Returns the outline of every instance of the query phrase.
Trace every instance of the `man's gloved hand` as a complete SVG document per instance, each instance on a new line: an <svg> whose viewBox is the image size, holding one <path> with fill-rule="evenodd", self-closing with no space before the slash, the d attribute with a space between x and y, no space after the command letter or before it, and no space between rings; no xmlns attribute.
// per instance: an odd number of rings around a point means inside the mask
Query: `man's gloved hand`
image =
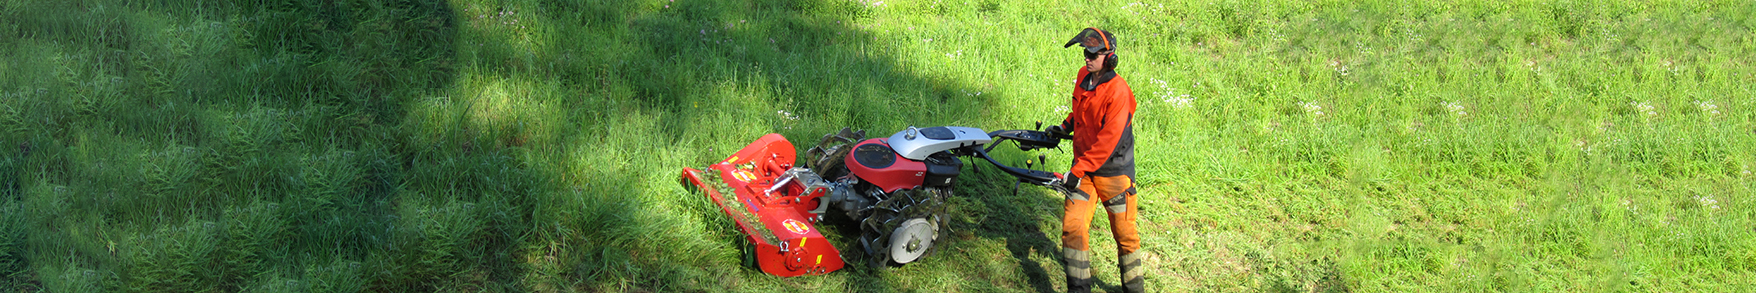
<svg viewBox="0 0 1756 293"><path fill-rule="evenodd" d="M1072 137L1068 130L1064 128L1060 125L1052 125L1045 128L1044 131L1050 134L1055 137Z"/></svg>
<svg viewBox="0 0 1756 293"><path fill-rule="evenodd" d="M1073 176L1069 176L1064 173L1054 173L1057 179L1049 184L1056 185L1071 191L1077 191L1081 181L1079 177Z"/></svg>

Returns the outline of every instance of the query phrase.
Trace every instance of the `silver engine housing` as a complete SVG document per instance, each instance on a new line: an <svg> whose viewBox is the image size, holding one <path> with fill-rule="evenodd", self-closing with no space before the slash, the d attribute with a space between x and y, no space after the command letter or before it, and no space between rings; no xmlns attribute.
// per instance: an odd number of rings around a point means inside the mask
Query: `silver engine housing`
<svg viewBox="0 0 1756 293"><path fill-rule="evenodd" d="M913 160L925 160L930 154L966 146L992 144L992 137L988 136L983 130L971 127L946 126L922 128L918 129L912 126L889 137L887 142L898 155Z"/></svg>

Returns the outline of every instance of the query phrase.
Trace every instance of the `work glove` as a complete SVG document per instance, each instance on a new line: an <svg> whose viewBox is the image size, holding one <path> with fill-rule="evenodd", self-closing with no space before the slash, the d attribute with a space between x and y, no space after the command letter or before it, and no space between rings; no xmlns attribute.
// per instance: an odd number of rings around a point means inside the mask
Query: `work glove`
<svg viewBox="0 0 1756 293"><path fill-rule="evenodd" d="M1072 191L1077 191L1081 181L1079 177L1073 176L1069 176L1064 173L1053 173L1057 178L1047 184L1057 186Z"/></svg>
<svg viewBox="0 0 1756 293"><path fill-rule="evenodd" d="M1064 128L1060 125L1052 125L1045 128L1045 131L1053 136L1058 137L1072 137L1068 130Z"/></svg>
<svg viewBox="0 0 1756 293"><path fill-rule="evenodd" d="M1080 190L1080 186L1082 182L1081 178L1076 176L1067 176L1064 181L1065 181L1063 186L1067 189L1076 191Z"/></svg>
<svg viewBox="0 0 1756 293"><path fill-rule="evenodd" d="M1053 173L1057 178L1047 184L1048 186L1061 192L1066 196L1068 200L1074 200L1083 201L1090 200L1090 196L1079 189L1079 185L1083 182L1078 176L1072 176L1062 173Z"/></svg>

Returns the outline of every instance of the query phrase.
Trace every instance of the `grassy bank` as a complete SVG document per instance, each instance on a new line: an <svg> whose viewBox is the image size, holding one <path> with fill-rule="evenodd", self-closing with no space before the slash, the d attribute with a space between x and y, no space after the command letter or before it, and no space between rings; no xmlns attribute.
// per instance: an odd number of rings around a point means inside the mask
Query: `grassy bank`
<svg viewBox="0 0 1756 293"><path fill-rule="evenodd" d="M1021 128L1065 117L1067 88L1081 57L1058 46L1082 27L1101 26L1120 36L1121 73L1137 94L1142 221L1150 288L1163 291L1738 291L1756 281L1756 147L1756 5L1732 1L1309 2L1181 1L1176 2L764 0L544 1L0 1L0 290L35 292L675 291L1060 292L1059 198L1041 189L1013 193L1008 179L989 171L960 181L947 250L919 263L887 270L855 266L825 276L781 279L739 266L737 233L710 203L675 184L679 168L715 162L764 133L780 133L802 145L844 126L885 134L911 125ZM1101 219L1093 232L1099 288L1117 291L1114 245ZM858 264L848 225L825 227ZM1049 151L1049 161L1067 162L1070 155Z"/></svg>

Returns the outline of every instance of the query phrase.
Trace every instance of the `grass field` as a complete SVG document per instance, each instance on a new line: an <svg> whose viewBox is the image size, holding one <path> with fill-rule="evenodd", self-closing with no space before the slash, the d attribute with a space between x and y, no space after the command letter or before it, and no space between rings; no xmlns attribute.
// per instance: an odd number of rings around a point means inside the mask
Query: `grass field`
<svg viewBox="0 0 1756 293"><path fill-rule="evenodd" d="M0 0L0 292L354 292L358 291L707 292L1053 292L1064 290L1058 257L1060 198L1040 188L1013 193L1010 180L994 171L966 176L953 203L952 235L941 254L887 271L858 265L824 276L781 279L739 265L737 231L710 203L675 183L680 168L706 166L765 133L780 133L802 144L845 126L885 134L912 125L1017 129L1065 117L1068 88L1081 57L1060 44L1087 25L1110 29L1120 37L1121 73L1137 94L1142 225L1149 287L1155 291L1663 291L1736 292L1756 289L1756 20L1756 5L1746 1L1170 1L1156 2L971 0L247 1ZM1119 291L1107 221L1097 220L1093 241L1100 289ZM825 226L856 264L853 226ZM1048 151L1050 162L1068 162L1068 153ZM1004 152L1005 159L1021 161L1032 153Z"/></svg>

